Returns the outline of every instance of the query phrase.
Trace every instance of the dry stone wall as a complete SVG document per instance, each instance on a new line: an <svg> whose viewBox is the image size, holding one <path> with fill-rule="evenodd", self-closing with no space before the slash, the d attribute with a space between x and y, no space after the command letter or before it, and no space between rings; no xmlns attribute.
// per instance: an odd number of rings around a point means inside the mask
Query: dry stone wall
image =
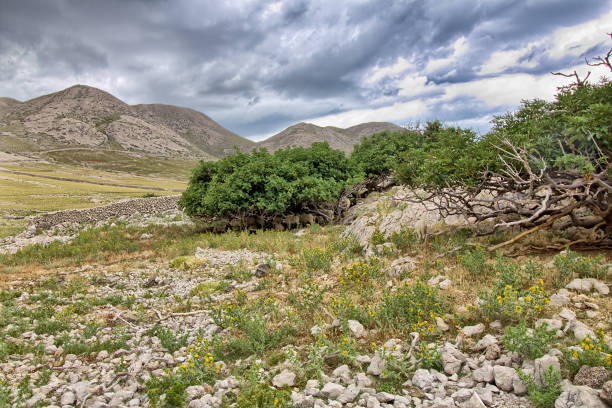
<svg viewBox="0 0 612 408"><path fill-rule="evenodd" d="M72 210L67 210L48 213L43 214L33 217L30 221L29 229L38 230L46 230L63 223L93 223L110 218L127 217L136 213L145 214L155 214L178 209L178 203L179 195L174 196L154 197L125 200L106 205L88 209Z"/></svg>

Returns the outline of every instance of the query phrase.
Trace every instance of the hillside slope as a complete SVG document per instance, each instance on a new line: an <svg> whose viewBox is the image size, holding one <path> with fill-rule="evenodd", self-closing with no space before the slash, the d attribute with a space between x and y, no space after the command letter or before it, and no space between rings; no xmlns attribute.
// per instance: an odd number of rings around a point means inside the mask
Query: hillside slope
<svg viewBox="0 0 612 408"><path fill-rule="evenodd" d="M0 103L0 150L15 153L83 148L93 150L188 159L210 159L230 152L233 145L248 150L254 143L227 130L204 114L189 109L166 105L144 105L130 106L107 92L88 86L76 85L61 91L43 96L21 103L9 98L1 98Z"/></svg>
<svg viewBox="0 0 612 408"><path fill-rule="evenodd" d="M360 124L346 129L328 126L322 127L312 124L303 122L292 126L273 136L265 140L258 143L258 147L264 147L270 152L289 147L307 147L316 142L321 142L325 141L329 143L330 147L349 153L352 151L354 145L359 143L363 137L384 131L399 132L405 131L404 129L394 124L386 122L372 122Z"/></svg>

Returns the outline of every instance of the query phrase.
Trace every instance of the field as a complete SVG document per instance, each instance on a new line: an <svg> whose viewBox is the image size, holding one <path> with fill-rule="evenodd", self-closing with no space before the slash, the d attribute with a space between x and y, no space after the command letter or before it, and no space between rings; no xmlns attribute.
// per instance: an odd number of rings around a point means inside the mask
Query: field
<svg viewBox="0 0 612 408"><path fill-rule="evenodd" d="M148 177L123 173L91 169L67 165L36 162L26 162L21 164L9 163L0 164L0 228L0 238L16 234L25 227L26 221L18 218L38 213L68 209L89 208L128 198L142 197L146 195L167 195L176 194L186 188L186 182L172 178ZM177 177L175 172L172 177Z"/></svg>
<svg viewBox="0 0 612 408"><path fill-rule="evenodd" d="M410 229L387 239L377 238L384 245L370 258L352 238L340 236L344 227L313 225L297 234L293 231L232 232L217 234L201 232L197 226L133 225L119 223L82 231L72 243L27 247L13 255L0 255L2 273L0 328L0 362L22 367L17 375L0 377L0 401L25 407L25 401L56 404L63 398L82 404L85 394L94 402L119 404L137 400L138 406L187 407L192 400L217 395L217 406L260 407L301 406L294 401L363 401L365 407L369 398L391 398L406 405L423 398L423 383L415 379L433 368L446 383L435 383L450 395L460 391L472 395L475 382L485 385L479 373L459 369L467 358L476 369L507 361L516 349L517 362L542 357L552 348L571 351L557 355L562 376L572 378L583 364L612 369L605 331L612 316L609 297L592 292L562 295L562 290L573 278L595 278L609 286L609 255L589 257L570 251L562 254L512 258L487 253L484 249L495 237L474 238L468 230L448 231L423 244ZM555 400L559 394L554 376L549 386L534 389L527 397L518 388L495 395L478 388L479 398L497 406L534 407L528 398ZM566 306L590 332L582 343L570 332L557 337L544 330L524 332L545 317L552 327L564 321L558 314ZM485 353L494 355L489 364L474 347L485 333L491 336ZM587 309L557 302L559 295L591 305ZM46 385L58 383L60 388L42 395ZM459 347L452 346L459 335L463 340ZM68 372L79 382L68 383ZM70 364L81 367L76 375ZM402 385L412 378L413 387ZM501 377L492 381L502 387Z"/></svg>

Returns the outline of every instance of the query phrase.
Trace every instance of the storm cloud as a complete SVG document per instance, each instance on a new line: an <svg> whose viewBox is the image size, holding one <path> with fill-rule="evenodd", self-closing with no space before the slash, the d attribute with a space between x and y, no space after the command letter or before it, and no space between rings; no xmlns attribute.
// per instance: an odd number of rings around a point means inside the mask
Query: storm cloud
<svg viewBox="0 0 612 408"><path fill-rule="evenodd" d="M555 0L421 1L358 0L341 2L309 1L94 0L1 0L0 5L0 95L25 100L79 83L101 88L129 103L165 103L190 107L202 111L230 129L246 137L259 139L300 121L344 127L367 121L391 121L401 125L434 119L486 131L493 116L519 105L521 99L552 97L557 86L568 80L550 75L550 71L584 71L584 58L602 54L611 46L606 33L612 31L612 1L584 0L580 2Z"/></svg>

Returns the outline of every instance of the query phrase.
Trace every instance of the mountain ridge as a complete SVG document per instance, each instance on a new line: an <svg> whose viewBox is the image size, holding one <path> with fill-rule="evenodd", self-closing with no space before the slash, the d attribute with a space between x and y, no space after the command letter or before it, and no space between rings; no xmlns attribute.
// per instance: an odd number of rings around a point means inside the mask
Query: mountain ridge
<svg viewBox="0 0 612 408"><path fill-rule="evenodd" d="M23 101L0 96L0 151L18 154L41 154L52 151L81 149L103 152L117 152L129 155L177 158L192 160L212 160L233 153L235 147L244 152L263 147L271 152L288 147L306 147L315 142L326 141L333 148L349 153L362 137L385 130L394 131L404 131L401 127L385 122L369 122L343 129L331 126L321 127L310 123L300 122L260 142L253 142L225 128L204 113L185 107L163 104L142 104L130 105L106 91L86 85L74 85L65 89Z"/></svg>

